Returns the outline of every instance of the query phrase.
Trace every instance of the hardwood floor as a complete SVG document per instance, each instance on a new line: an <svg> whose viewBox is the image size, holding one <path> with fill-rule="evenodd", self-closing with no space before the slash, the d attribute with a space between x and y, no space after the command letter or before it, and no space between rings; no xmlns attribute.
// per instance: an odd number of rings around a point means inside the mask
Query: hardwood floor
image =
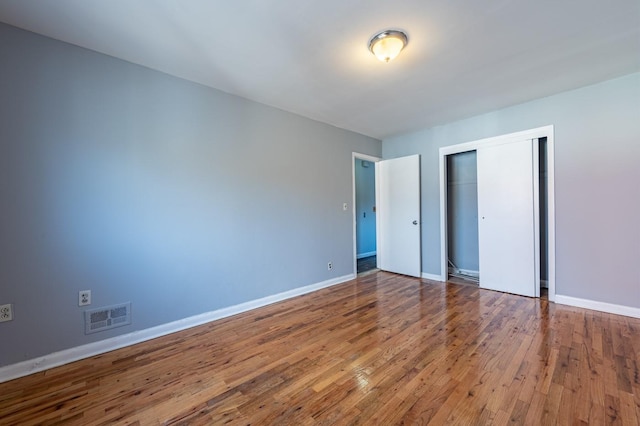
<svg viewBox="0 0 640 426"><path fill-rule="evenodd" d="M378 272L344 284L92 358L0 384L0 424L256 424L298 425L387 424L525 424L529 425L576 424L602 425L606 424L637 425L640 421L640 320L560 305L540 300L483 290L472 286L439 283Z"/></svg>

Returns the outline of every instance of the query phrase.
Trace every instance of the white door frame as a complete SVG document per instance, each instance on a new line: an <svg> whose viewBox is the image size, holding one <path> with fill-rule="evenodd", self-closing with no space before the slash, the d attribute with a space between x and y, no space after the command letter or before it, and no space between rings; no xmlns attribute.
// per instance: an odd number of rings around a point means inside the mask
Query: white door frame
<svg viewBox="0 0 640 426"><path fill-rule="evenodd" d="M548 301L555 301L556 296L555 269L555 195L554 172L554 126L550 125L533 129L469 142L440 148L439 153L440 185L440 205L441 267L440 280L444 282L447 278L448 264L447 265L448 251L447 218L447 181L446 156L458 153L476 150L480 147L502 144L527 139L535 139L546 138L547 142L547 218L548 238L547 242L548 266ZM536 224L539 228L539 215L536 215Z"/></svg>
<svg viewBox="0 0 640 426"><path fill-rule="evenodd" d="M382 160L382 158L360 153L352 152L352 158L351 162L352 168L352 226L353 231L352 233L353 243L352 241L353 249L353 272L354 276L357 276L357 243L356 214L357 216L356 207L356 198L355 163L356 159L372 162L374 163Z"/></svg>

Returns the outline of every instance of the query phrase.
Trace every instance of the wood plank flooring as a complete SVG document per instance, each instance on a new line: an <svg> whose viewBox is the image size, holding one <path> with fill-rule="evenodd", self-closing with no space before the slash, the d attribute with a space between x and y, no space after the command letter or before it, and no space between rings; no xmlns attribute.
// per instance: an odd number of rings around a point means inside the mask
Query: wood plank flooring
<svg viewBox="0 0 640 426"><path fill-rule="evenodd" d="M640 424L640 320L554 304L544 301L484 290L471 286L437 283L377 271L344 284L92 358L0 384L0 424L150 425L154 424L355 425L427 424L634 425Z"/></svg>

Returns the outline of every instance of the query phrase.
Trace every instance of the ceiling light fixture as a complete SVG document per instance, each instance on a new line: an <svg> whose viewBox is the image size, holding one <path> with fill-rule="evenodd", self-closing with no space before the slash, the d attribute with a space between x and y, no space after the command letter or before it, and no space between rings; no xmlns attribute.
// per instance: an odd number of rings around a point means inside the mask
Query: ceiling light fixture
<svg viewBox="0 0 640 426"><path fill-rule="evenodd" d="M373 36L369 42L369 50L381 61L388 62L395 58L408 43L408 38L405 32L395 30L385 30Z"/></svg>

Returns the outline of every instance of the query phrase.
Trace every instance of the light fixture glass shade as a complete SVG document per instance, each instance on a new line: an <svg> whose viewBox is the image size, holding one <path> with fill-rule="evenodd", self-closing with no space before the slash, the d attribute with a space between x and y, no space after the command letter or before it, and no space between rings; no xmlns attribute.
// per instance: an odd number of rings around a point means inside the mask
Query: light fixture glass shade
<svg viewBox="0 0 640 426"><path fill-rule="evenodd" d="M407 45L408 39L404 32L393 30L387 30L377 34L369 41L369 49L380 61L387 62L395 58L406 45Z"/></svg>

